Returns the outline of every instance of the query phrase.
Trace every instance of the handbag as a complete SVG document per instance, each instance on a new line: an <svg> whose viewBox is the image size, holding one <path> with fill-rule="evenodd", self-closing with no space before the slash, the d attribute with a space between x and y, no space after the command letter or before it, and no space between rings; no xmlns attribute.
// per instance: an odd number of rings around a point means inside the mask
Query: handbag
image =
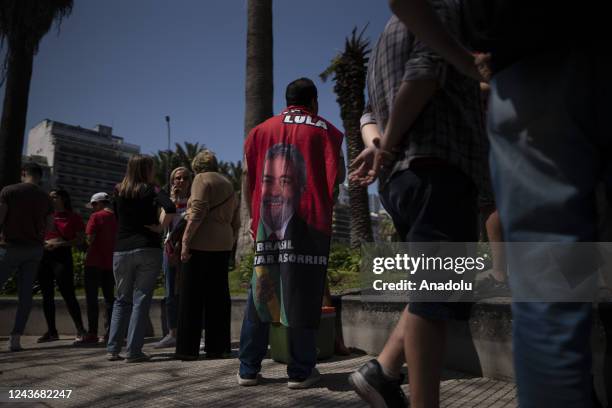
<svg viewBox="0 0 612 408"><path fill-rule="evenodd" d="M164 244L164 249L169 265L174 266L180 264L180 257L182 249L182 239L188 222L184 216L171 230ZM209 213L228 202L235 194L233 191L229 196L220 203L210 208Z"/></svg>

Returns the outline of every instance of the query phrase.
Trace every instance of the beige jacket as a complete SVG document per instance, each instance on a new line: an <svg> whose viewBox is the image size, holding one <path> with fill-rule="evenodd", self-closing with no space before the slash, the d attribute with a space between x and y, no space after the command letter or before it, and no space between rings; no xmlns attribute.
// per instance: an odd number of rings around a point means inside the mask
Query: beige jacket
<svg viewBox="0 0 612 408"><path fill-rule="evenodd" d="M199 225L188 245L190 249L205 251L231 251L237 238L240 225L239 201L231 183L226 177L216 172L206 172L196 175L191 188L191 196L188 202L187 219Z"/></svg>

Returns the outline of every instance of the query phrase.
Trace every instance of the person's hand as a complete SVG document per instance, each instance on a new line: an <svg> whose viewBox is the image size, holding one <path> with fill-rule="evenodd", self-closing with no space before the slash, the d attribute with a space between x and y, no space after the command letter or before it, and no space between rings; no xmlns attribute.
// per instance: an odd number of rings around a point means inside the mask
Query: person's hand
<svg viewBox="0 0 612 408"><path fill-rule="evenodd" d="M177 198L179 197L181 191L179 186L175 185L173 187L172 185L171 193L172 197Z"/></svg>
<svg viewBox="0 0 612 408"><path fill-rule="evenodd" d="M491 77L491 70L490 66L491 56L490 54L477 53L473 54L465 53L465 57L460 62L455 64L456 68L463 74L477 81L488 83Z"/></svg>
<svg viewBox="0 0 612 408"><path fill-rule="evenodd" d="M349 175L349 181L356 182L363 186L366 186L373 183L377 179L381 169L392 164L394 156L393 153L375 146L371 146L364 149L353 161L350 165L350 169L352 170Z"/></svg>
<svg viewBox="0 0 612 408"><path fill-rule="evenodd" d="M52 251L56 249L60 246L58 242L46 241L44 244L44 249L50 251Z"/></svg>
<svg viewBox="0 0 612 408"><path fill-rule="evenodd" d="M149 225L144 225L145 228L155 233L159 233L161 232L160 227L158 224L153 224Z"/></svg>
<svg viewBox="0 0 612 408"><path fill-rule="evenodd" d="M491 66L491 54L485 53L487 54L480 53L474 54L474 64L478 72L480 77L479 81L487 83L490 81L492 73Z"/></svg>
<svg viewBox="0 0 612 408"><path fill-rule="evenodd" d="M377 147L375 146L371 146L366 148L349 164L349 181L356 182L360 184L364 183L374 162L374 158L376 153Z"/></svg>
<svg viewBox="0 0 612 408"><path fill-rule="evenodd" d="M181 262L184 263L188 262L191 257L191 255L188 246L187 246L183 244L182 246L181 253Z"/></svg>

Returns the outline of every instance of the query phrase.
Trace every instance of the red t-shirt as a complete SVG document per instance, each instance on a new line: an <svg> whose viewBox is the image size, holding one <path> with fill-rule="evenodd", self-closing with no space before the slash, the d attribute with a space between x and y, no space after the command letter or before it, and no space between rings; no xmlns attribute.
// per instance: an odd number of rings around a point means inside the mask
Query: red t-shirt
<svg viewBox="0 0 612 408"><path fill-rule="evenodd" d="M86 258L85 265L106 270L113 270L113 253L115 246L117 231L117 221L114 213L105 210L101 210L92 214L89 219L86 229L86 235L95 235L89 247Z"/></svg>
<svg viewBox="0 0 612 408"><path fill-rule="evenodd" d="M74 212L62 211L56 211L53 213L54 221L54 229L46 232L45 236L45 240L60 238L66 241L70 241L76 238L77 233L84 231L84 224L81 216Z"/></svg>

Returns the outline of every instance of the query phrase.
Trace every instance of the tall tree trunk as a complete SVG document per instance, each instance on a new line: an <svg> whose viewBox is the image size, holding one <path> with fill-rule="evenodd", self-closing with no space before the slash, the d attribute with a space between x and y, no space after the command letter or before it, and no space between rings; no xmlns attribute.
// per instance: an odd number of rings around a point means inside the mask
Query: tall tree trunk
<svg viewBox="0 0 612 408"><path fill-rule="evenodd" d="M8 50L8 62L3 110L0 125L0 188L19 181L27 111L29 92L33 63L33 52L20 44L9 43Z"/></svg>
<svg viewBox="0 0 612 408"><path fill-rule="evenodd" d="M351 248L359 248L362 242L373 242L373 237L369 207L369 200L367 188L360 185L349 180L349 189L348 187L351 223L350 242ZM342 115L343 123L346 134L348 163L355 159L364 148L364 144L361 137L360 126L360 117L364 107L363 89L360 97L356 94L353 104L348 110L352 112L346 112Z"/></svg>
<svg viewBox="0 0 612 408"><path fill-rule="evenodd" d="M246 74L244 135L247 136L251 129L269 118L273 115L273 34L272 11L272 0L248 0L248 9L247 49ZM251 220L247 217L249 204L245 201L246 194L241 193L241 227L238 239L236 258L237 263L252 248L252 238L249 232Z"/></svg>
<svg viewBox="0 0 612 408"><path fill-rule="evenodd" d="M246 78L245 122L244 131L245 138L252 128L269 118L273 115L273 35L272 12L272 0L248 0L248 16Z"/></svg>

